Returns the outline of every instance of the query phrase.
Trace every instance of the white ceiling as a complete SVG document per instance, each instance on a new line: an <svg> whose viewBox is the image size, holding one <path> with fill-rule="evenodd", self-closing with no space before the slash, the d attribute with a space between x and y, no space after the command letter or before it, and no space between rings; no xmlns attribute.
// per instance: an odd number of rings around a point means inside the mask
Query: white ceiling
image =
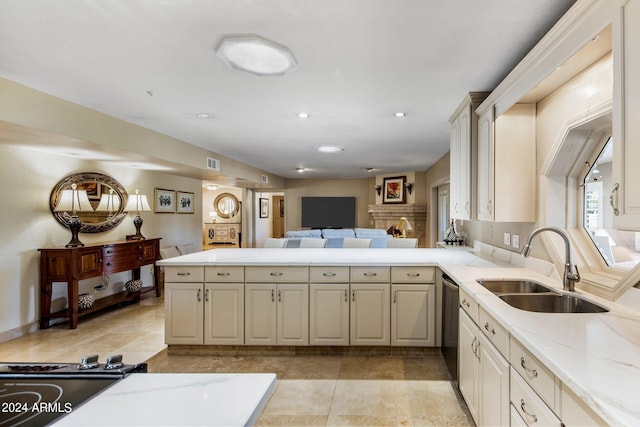
<svg viewBox="0 0 640 427"><path fill-rule="evenodd" d="M575 0L313 0L0 0L0 76L36 89L165 134L284 177L366 177L368 168L376 168L376 174L426 170L449 150L449 117L468 91L491 91L572 4ZM224 35L256 34L289 48L298 62L297 70L281 77L258 77L232 70L215 56L215 50ZM345 147L341 154L321 154L313 149L320 144L335 144ZM213 115L209 120L195 117L199 112ZM394 118L395 111L406 111L407 117ZM296 117L302 111L311 114L307 120ZM298 166L310 169L302 175L295 172Z"/></svg>

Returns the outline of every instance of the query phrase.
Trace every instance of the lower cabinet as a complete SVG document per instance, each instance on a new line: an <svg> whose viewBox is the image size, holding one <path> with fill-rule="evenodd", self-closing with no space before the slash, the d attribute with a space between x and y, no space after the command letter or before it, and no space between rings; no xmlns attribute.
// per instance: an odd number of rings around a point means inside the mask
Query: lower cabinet
<svg viewBox="0 0 640 427"><path fill-rule="evenodd" d="M170 283L165 283L165 344L179 344L190 345L203 344L204 314L203 297L204 287L203 283Z"/></svg>
<svg viewBox="0 0 640 427"><path fill-rule="evenodd" d="M363 283L361 284L351 284L350 341L351 345L366 345L371 346L390 345L390 283Z"/></svg>
<svg viewBox="0 0 640 427"><path fill-rule="evenodd" d="M349 345L349 284L327 284L311 284L309 288L310 290L309 307L310 323L310 334L309 341L310 345L321 345L344 346Z"/></svg>
<svg viewBox="0 0 640 427"><path fill-rule="evenodd" d="M459 326L459 387L473 418L477 425L510 425L509 363L500 353L468 315L461 308Z"/></svg>
<svg viewBox="0 0 640 427"><path fill-rule="evenodd" d="M435 340L435 298L435 285L401 284L391 284L392 295L391 314L391 346L435 346Z"/></svg>
<svg viewBox="0 0 640 427"><path fill-rule="evenodd" d="M309 345L309 284L260 284L245 284L245 344L250 345Z"/></svg>

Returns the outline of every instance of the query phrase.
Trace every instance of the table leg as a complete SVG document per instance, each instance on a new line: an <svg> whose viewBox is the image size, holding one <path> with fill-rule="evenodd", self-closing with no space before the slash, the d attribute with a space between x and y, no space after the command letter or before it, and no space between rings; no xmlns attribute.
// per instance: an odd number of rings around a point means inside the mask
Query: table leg
<svg viewBox="0 0 640 427"><path fill-rule="evenodd" d="M41 282L40 303L40 329L45 329L49 328L50 313L52 292L52 282L43 281Z"/></svg>

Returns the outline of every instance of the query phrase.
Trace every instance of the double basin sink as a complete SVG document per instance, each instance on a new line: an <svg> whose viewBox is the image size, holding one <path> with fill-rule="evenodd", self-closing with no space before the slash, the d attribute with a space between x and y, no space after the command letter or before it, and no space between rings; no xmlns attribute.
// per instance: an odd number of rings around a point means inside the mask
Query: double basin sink
<svg viewBox="0 0 640 427"><path fill-rule="evenodd" d="M476 281L489 290L511 306L522 310L545 313L601 313L610 311L607 308L576 295L561 293L536 281L524 279L479 279Z"/></svg>

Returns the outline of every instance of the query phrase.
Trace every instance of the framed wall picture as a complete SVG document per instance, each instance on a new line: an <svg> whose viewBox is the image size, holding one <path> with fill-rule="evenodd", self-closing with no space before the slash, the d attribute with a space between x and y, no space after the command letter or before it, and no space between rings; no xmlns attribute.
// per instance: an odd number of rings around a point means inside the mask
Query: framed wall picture
<svg viewBox="0 0 640 427"><path fill-rule="evenodd" d="M154 212L159 213L174 213L176 209L176 194L174 190L163 189L159 188L155 188L154 195Z"/></svg>
<svg viewBox="0 0 640 427"><path fill-rule="evenodd" d="M383 203L396 203L401 204L405 203L405 196L406 176L399 177L394 177L384 178L383 195Z"/></svg>
<svg viewBox="0 0 640 427"><path fill-rule="evenodd" d="M194 214L194 193L188 192L176 191L176 212L179 214Z"/></svg>
<svg viewBox="0 0 640 427"><path fill-rule="evenodd" d="M262 218L268 218L269 216L269 199L267 198L260 198L259 201L259 217Z"/></svg>

